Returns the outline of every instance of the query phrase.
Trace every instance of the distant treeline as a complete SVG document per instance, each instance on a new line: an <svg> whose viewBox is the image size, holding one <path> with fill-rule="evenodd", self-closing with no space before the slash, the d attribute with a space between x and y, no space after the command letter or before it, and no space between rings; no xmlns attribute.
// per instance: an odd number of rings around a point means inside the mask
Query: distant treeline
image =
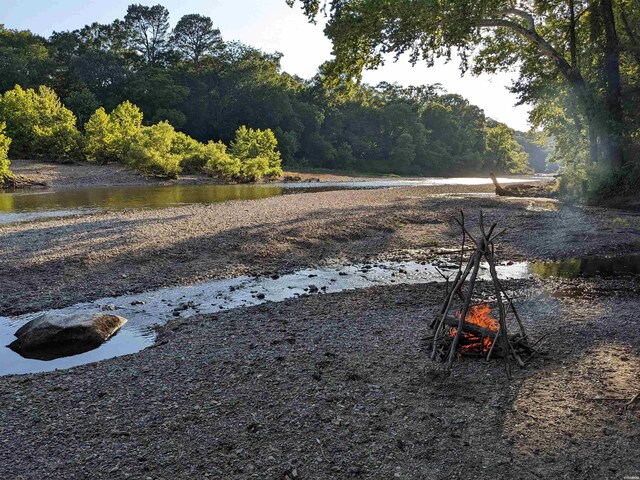
<svg viewBox="0 0 640 480"><path fill-rule="evenodd" d="M0 26L0 92L11 90L18 84L24 89L48 86L58 94L63 104L75 114L78 128L82 130L99 107L110 112L127 100L138 106L144 116L144 126L166 121L181 132L204 144L212 140L229 144L240 126L274 131L285 167L314 167L376 173L431 175L487 172L524 173L530 171L528 159L533 147L526 153L512 129L485 116L482 110L458 95L446 94L436 86L402 88L396 85L363 86L346 90L324 86L322 70L314 79L307 80L281 72L279 54L270 54L236 42L225 43L210 18L195 14L182 17L172 30L168 22L169 12L162 6L130 5L124 18L107 25L95 23L71 32L56 32L46 39L27 31L15 31ZM536 155L535 170L544 170L543 157Z"/></svg>

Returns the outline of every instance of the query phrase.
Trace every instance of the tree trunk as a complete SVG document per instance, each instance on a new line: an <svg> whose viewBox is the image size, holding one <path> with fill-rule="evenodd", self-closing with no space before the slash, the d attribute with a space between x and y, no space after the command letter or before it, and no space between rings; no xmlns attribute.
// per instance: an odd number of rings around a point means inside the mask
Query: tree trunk
<svg viewBox="0 0 640 480"><path fill-rule="evenodd" d="M600 0L601 13L605 36L604 54L606 93L606 107L609 115L609 120L606 124L607 129L605 146L607 159L610 167L615 168L620 167L623 163L622 131L624 123L624 115L621 97L622 91L620 73L620 49L618 36L616 31L612 0Z"/></svg>

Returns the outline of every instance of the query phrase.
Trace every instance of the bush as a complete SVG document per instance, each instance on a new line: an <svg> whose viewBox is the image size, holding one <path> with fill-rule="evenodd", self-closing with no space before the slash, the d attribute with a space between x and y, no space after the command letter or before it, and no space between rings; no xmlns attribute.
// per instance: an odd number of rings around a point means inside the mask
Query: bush
<svg viewBox="0 0 640 480"><path fill-rule="evenodd" d="M219 178L235 180L240 178L241 164L237 158L230 156L227 152L227 147L223 143L210 141L203 147L203 155L206 160L204 171L209 174Z"/></svg>
<svg viewBox="0 0 640 480"><path fill-rule="evenodd" d="M98 108L85 125L84 146L84 154L88 161L107 162L111 161L126 162L127 156L133 140L142 128L143 115L139 108L128 101L119 104L109 115L103 108Z"/></svg>
<svg viewBox="0 0 640 480"><path fill-rule="evenodd" d="M157 124L149 127L143 127L134 137L126 157L129 165L136 169L145 173L156 174L166 176L172 178L176 178L181 171L181 156L172 152L176 131L168 122L161 122Z"/></svg>
<svg viewBox="0 0 640 480"><path fill-rule="evenodd" d="M5 127L5 123L0 123L0 186L6 183L7 180L13 177L13 175L9 168L10 162L8 156L9 147L11 143L11 139L4 134Z"/></svg>
<svg viewBox="0 0 640 480"><path fill-rule="evenodd" d="M202 171L205 165L207 160L204 153L204 145L185 134L180 132L176 132L172 142L171 153L178 155L181 159L180 162L181 170L187 173L196 173Z"/></svg>
<svg viewBox="0 0 640 480"><path fill-rule="evenodd" d="M76 127L76 119L72 112L63 106L55 92L48 87L40 86L37 91L30 89L24 90L17 84L14 89L5 92L0 98L0 120L6 123L7 134L12 138L12 158L43 158L58 161L65 161L78 158L80 134Z"/></svg>
<svg viewBox="0 0 640 480"><path fill-rule="evenodd" d="M230 147L230 154L239 160L241 164L240 179L246 181L254 181L262 177L276 177L282 175L281 161L281 157L280 153L277 149L277 140L273 132L269 129L264 130L247 128L246 126L241 126L236 132L236 136Z"/></svg>

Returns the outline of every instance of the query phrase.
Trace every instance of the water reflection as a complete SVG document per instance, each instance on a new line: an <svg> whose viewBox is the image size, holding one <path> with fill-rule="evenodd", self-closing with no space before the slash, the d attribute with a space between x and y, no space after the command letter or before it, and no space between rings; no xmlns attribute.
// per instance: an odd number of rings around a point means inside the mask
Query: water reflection
<svg viewBox="0 0 640 480"><path fill-rule="evenodd" d="M0 211L8 213L54 210L66 210L84 208L94 209L96 208L118 210L130 208L164 208L181 204L206 203L217 203L232 200L244 200L259 199L282 194L284 189L280 186L264 185L181 185L179 186L127 186L96 188L68 189L69 190L10 193L0 193Z"/></svg>
<svg viewBox="0 0 640 480"><path fill-rule="evenodd" d="M541 277L556 277L569 278L603 276L610 276L633 275L640 274L640 255L635 254L615 257L591 257L571 259L549 262L534 262L530 266L531 273Z"/></svg>
<svg viewBox="0 0 640 480"><path fill-rule="evenodd" d="M217 203L233 200L251 200L291 193L348 189L383 188L408 186L449 185L477 185L490 183L489 178L435 178L339 182L226 185L212 184L184 185L157 185L97 187L57 190L26 190L18 192L0 192L0 223L30 219L35 216L14 219L7 216L35 212L85 213L97 209L121 210L131 208L165 208L182 204L202 204ZM499 179L504 182L540 181L537 177Z"/></svg>

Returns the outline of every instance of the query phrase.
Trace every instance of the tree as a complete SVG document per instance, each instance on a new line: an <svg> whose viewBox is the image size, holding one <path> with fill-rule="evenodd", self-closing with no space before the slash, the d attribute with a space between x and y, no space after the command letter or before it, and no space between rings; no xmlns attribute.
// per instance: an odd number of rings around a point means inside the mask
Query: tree
<svg viewBox="0 0 640 480"><path fill-rule="evenodd" d="M201 60L205 55L213 53L221 48L222 44L222 38L219 29L214 28L212 20L208 17L197 14L190 14L182 17L175 26L171 39L171 43L177 48L183 60L187 59L192 61L195 68L199 70Z"/></svg>
<svg viewBox="0 0 640 480"><path fill-rule="evenodd" d="M240 160L228 154L226 146L221 142L215 142L209 141L203 150L203 155L206 160L204 167L204 171L208 174L219 178L233 180L240 179L241 175L241 164Z"/></svg>
<svg viewBox="0 0 640 480"><path fill-rule="evenodd" d="M136 134L126 155L127 163L136 169L146 173L166 176L172 178L176 178L181 171L181 155L172 152L172 148L176 133L174 128L168 122L161 122L149 127L144 127Z"/></svg>
<svg viewBox="0 0 640 480"><path fill-rule="evenodd" d="M27 87L35 87L46 82L48 75L53 69L52 61L44 38L33 34L28 31L20 31L7 29L0 24L0 64L2 68L2 74L0 78L0 92L13 88L17 83Z"/></svg>
<svg viewBox="0 0 640 480"><path fill-rule="evenodd" d="M156 5L149 7L139 4L133 4L128 7L124 22L125 28L128 35L128 40L129 46L139 53L143 58L145 62L151 65L155 65L160 62L166 50L168 36L170 27L169 24L169 13L167 9L161 5Z"/></svg>
<svg viewBox="0 0 640 480"><path fill-rule="evenodd" d="M506 125L498 122L495 126L488 127L486 139L487 143L487 151L485 165L485 170L519 174L531 173L531 169L528 165L528 155L520 144L515 140L515 132Z"/></svg>
<svg viewBox="0 0 640 480"><path fill-rule="evenodd" d="M54 161L66 161L77 158L79 149L78 143L80 135L76 127L76 118L70 110L63 106L55 92L48 87L40 86L37 91L32 89L23 89L17 84L14 89L5 92L0 98L0 121L5 122L7 133L12 140L12 148L11 152L13 158L31 158L46 159Z"/></svg>
<svg viewBox="0 0 640 480"><path fill-rule="evenodd" d="M424 60L431 65L437 57L451 58L453 49L458 49L464 68L468 67L471 57L478 51L474 71L505 69L520 61L535 65L533 70L523 70L520 85L549 74L556 76L567 86L592 134L591 142L597 141L603 145L603 160L612 167L619 167L623 160L622 147L629 139L629 133L624 131L624 113L621 107L620 60L614 5L611 0L591 1L533 0L516 2L503 0L466 1L452 2L401 0L384 1L372 0L299 0L309 19L315 18L323 4L329 4L330 18L325 31L333 42L335 59L328 70L335 77L360 78L363 69L379 67L387 54L408 54L413 62ZM602 58L599 74L588 78L579 57L580 49L591 52L591 58ZM583 17L600 18L600 33L596 27L591 37L585 35L579 22L586 21ZM287 0L291 6L296 0Z"/></svg>
<svg viewBox="0 0 640 480"><path fill-rule="evenodd" d="M7 182L7 180L13 177L13 175L9 168L10 162L8 156L9 147L11 143L11 139L5 135L5 124L0 122L0 187Z"/></svg>

